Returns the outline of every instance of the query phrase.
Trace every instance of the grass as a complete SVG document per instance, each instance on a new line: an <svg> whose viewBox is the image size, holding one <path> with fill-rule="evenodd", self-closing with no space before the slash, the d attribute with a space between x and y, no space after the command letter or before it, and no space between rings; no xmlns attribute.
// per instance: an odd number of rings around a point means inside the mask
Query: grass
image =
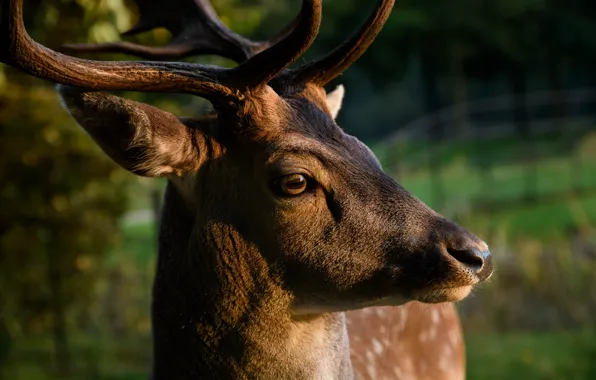
<svg viewBox="0 0 596 380"><path fill-rule="evenodd" d="M502 334L480 334L467 336L467 348L468 380L502 379L553 380L573 380L596 379L596 331L575 331L573 332L534 333Z"/></svg>
<svg viewBox="0 0 596 380"><path fill-rule="evenodd" d="M541 133L537 131L525 138L514 134L486 139L459 139L449 131L445 139L435 144L426 139L414 138L399 141L389 144L383 141L372 147L384 166L392 166L397 163L412 166L423 166L432 152L440 162L448 162L461 156L469 157L471 162L480 166L487 164L505 165L517 162L530 153L540 159L547 157L567 157L577 149L578 142L595 137L586 132L592 130L592 121L586 121L581 125L565 125L565 133L555 132Z"/></svg>
<svg viewBox="0 0 596 380"><path fill-rule="evenodd" d="M580 167L567 159L551 159L540 161L532 166L521 163L493 167L489 172L472 167L465 161L454 162L444 167L439 178L444 189L444 196L446 200L465 200L476 203L495 201L506 201L514 203L529 193L539 199L554 194L565 192L570 192L578 187L588 190L596 189L596 162L586 160ZM428 170L424 169L416 172L405 174L393 173L397 180L410 191L433 206L438 207L442 206L433 203L431 175Z"/></svg>
<svg viewBox="0 0 596 380"><path fill-rule="evenodd" d="M506 232L508 236L530 236L542 239L549 238L575 226L596 225L596 134L587 136L579 143L577 136L565 137L545 135L526 140L510 138L487 141L444 142L438 153L441 164L438 175L432 175L428 165L429 154L437 147L414 142L410 145L378 148L378 153L387 171L392 175L408 190L433 208L449 217L466 222L470 227L488 222ZM539 153L534 161L525 161L524 154L530 149ZM435 186L439 182L440 192Z"/></svg>
<svg viewBox="0 0 596 380"><path fill-rule="evenodd" d="M560 239L564 237L570 227L585 224L596 225L596 194L586 196L564 199L551 203L538 204L525 207L516 207L500 210L495 210L491 217L491 223L506 231L507 235L511 237L520 236L539 238L541 240ZM486 217L482 214L471 219L476 220ZM475 222L465 222L473 225Z"/></svg>

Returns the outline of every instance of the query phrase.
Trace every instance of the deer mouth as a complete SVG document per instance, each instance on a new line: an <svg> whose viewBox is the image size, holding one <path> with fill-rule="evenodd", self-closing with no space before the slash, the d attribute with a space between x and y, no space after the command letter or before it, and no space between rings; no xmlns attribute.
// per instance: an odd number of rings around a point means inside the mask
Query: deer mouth
<svg viewBox="0 0 596 380"><path fill-rule="evenodd" d="M493 268L488 264L481 272L473 273L469 271L464 271L459 268L451 271L450 274L442 278L435 277L435 280L423 285L419 281L416 286L411 286L408 296L410 299L425 303L459 302L468 297L473 290L480 284L488 280L493 275Z"/></svg>
<svg viewBox="0 0 596 380"><path fill-rule="evenodd" d="M413 300L425 303L433 303L456 302L460 301L464 299L469 296L472 291L474 287L473 285L467 285L463 286L451 287L433 289L419 292L415 292L412 296Z"/></svg>
<svg viewBox="0 0 596 380"><path fill-rule="evenodd" d="M461 268L457 268L444 277L435 277L435 281L430 281L423 285L418 280L416 285L409 287L408 297L413 300L426 303L458 302L463 300L469 296L473 289L490 278L493 272L491 268L487 268L480 274L466 271L462 271Z"/></svg>

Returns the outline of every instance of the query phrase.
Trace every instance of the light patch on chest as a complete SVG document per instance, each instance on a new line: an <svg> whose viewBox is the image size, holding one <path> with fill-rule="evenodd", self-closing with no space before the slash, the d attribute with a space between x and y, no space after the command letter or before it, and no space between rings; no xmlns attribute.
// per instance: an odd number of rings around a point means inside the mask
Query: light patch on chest
<svg viewBox="0 0 596 380"><path fill-rule="evenodd" d="M348 342L347 331L344 324L338 324L330 328L329 322L322 318L304 325L300 323L295 324L290 328L288 343L285 348L287 356L292 359L299 357L303 358L301 361L312 364L313 371L310 378L318 380L332 380L337 378L339 369L339 365L342 361L342 357L348 349L349 344ZM330 329L335 331L335 333L330 333Z"/></svg>

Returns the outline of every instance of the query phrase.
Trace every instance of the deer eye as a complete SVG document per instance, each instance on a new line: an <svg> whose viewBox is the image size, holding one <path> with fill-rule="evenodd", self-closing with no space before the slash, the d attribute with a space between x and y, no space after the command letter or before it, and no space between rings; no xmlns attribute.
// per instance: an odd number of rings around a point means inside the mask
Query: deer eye
<svg viewBox="0 0 596 380"><path fill-rule="evenodd" d="M293 174L282 177L279 183L279 189L284 195L295 196L299 195L303 193L307 190L309 182L306 176L301 174Z"/></svg>

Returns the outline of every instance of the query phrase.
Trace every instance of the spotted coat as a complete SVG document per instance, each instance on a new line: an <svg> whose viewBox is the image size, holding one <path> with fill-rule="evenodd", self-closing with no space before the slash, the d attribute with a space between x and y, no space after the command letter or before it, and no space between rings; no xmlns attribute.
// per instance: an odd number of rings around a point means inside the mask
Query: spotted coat
<svg viewBox="0 0 596 380"><path fill-rule="evenodd" d="M384 307L370 308L347 313L347 325L350 338L351 354L356 380L463 380L465 376L465 355L461 328L455 307L451 304L429 305L412 302L400 307Z"/></svg>

